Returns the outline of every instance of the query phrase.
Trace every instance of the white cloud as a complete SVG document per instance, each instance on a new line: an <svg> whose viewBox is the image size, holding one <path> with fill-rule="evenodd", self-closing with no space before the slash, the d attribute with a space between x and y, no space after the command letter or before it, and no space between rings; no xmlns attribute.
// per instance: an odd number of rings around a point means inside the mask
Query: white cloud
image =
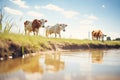
<svg viewBox="0 0 120 80"><path fill-rule="evenodd" d="M19 6L23 8L30 8L28 7L30 6L26 5L25 1L19 0L10 0L10 1Z"/></svg>
<svg viewBox="0 0 120 80"><path fill-rule="evenodd" d="M102 5L102 8L106 8L105 5Z"/></svg>
<svg viewBox="0 0 120 80"><path fill-rule="evenodd" d="M10 7L4 7L4 10L9 13L11 14L18 15L23 15L23 13L21 11L9 8Z"/></svg>
<svg viewBox="0 0 120 80"><path fill-rule="evenodd" d="M65 10L57 6L52 4L49 4L43 7L44 8L49 10L60 11L61 12Z"/></svg>
<svg viewBox="0 0 120 80"><path fill-rule="evenodd" d="M65 10L62 8L58 6L52 4L48 4L48 5L42 7L49 10L57 11L64 15L66 18L73 18L80 13L76 12L77 11L69 11Z"/></svg>
<svg viewBox="0 0 120 80"><path fill-rule="evenodd" d="M90 16L86 15L85 17L87 18L80 20L80 24L88 24L86 25L91 24L93 24L97 19L98 21L98 17L97 17L93 15L88 15Z"/></svg>
<svg viewBox="0 0 120 80"><path fill-rule="evenodd" d="M43 17L44 15L44 14L37 12L33 11L29 11L27 14L30 16L37 17Z"/></svg>
<svg viewBox="0 0 120 80"><path fill-rule="evenodd" d="M79 23L84 24L93 24L94 21L89 19L84 19L79 21L81 22Z"/></svg>
<svg viewBox="0 0 120 80"><path fill-rule="evenodd" d="M95 15L92 15L88 16L88 19L94 20L98 20L98 17L94 16Z"/></svg>
<svg viewBox="0 0 120 80"><path fill-rule="evenodd" d="M38 5L34 6L35 9L40 9L40 6L36 6Z"/></svg>
<svg viewBox="0 0 120 80"><path fill-rule="evenodd" d="M65 15L64 16L68 18L72 18L79 14L78 12L72 11L65 11L61 13Z"/></svg>

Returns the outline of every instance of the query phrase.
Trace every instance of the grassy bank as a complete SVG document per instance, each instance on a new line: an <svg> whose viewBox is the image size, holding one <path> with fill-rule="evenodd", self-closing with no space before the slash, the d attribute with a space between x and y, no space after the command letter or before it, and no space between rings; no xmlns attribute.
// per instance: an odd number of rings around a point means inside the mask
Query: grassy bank
<svg viewBox="0 0 120 80"><path fill-rule="evenodd" d="M54 51L59 50L65 50L82 49L101 48L101 49L110 48L120 48L120 41L103 41L105 42L97 41L87 40L71 39L65 39L61 38L63 39L57 38L47 38L39 36L30 36L18 34L11 33L7 34L9 33L0 33L0 57L2 57L4 55L9 56L7 55L12 55L14 57L22 56L23 54L32 53L38 51L39 51L56 50Z"/></svg>

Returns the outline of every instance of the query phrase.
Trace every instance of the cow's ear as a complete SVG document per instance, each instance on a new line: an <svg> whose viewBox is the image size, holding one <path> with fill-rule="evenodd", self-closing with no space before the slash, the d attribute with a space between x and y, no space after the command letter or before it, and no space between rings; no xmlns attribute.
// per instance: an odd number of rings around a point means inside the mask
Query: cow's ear
<svg viewBox="0 0 120 80"><path fill-rule="evenodd" d="M25 20L24 25L27 25L28 23L28 21L26 21Z"/></svg>

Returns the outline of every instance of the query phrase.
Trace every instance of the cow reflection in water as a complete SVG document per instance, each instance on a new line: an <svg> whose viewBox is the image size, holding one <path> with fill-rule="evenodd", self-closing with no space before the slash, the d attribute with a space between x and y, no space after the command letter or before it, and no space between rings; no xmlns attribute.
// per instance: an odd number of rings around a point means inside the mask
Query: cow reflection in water
<svg viewBox="0 0 120 80"><path fill-rule="evenodd" d="M103 58L104 54L103 55L103 50L94 50L90 51L91 53L92 63L96 63L101 64L103 62Z"/></svg>
<svg viewBox="0 0 120 80"><path fill-rule="evenodd" d="M42 67L39 63L38 58L39 60L39 56L34 56L36 57L27 57L23 59L19 58L18 59L14 59L4 62L0 62L0 73L7 73L16 71L16 72L20 70L25 71L23 72L34 73L38 72L42 74L44 72Z"/></svg>
<svg viewBox="0 0 120 80"><path fill-rule="evenodd" d="M45 57L46 71L52 71L56 72L57 71L65 69L64 68L64 63L65 62L61 61L60 57L60 53L57 53L53 54L47 54Z"/></svg>
<svg viewBox="0 0 120 80"><path fill-rule="evenodd" d="M27 79L26 78L26 74L28 79L31 75L31 73L33 77L34 75L34 73L38 73L43 74L44 72L42 67L38 60L39 60L40 56L36 56L34 57L27 57L23 59L19 58L10 60L5 62L0 62L0 80L29 80ZM34 79L29 79L32 80Z"/></svg>

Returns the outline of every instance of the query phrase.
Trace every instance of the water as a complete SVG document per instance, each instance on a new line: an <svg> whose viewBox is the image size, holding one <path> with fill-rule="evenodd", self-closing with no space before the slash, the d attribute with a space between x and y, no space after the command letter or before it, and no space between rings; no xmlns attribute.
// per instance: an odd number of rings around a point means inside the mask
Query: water
<svg viewBox="0 0 120 80"><path fill-rule="evenodd" d="M14 59L9 60L0 62L0 80L120 80L120 49L115 49L117 50L89 50L81 51L63 52L55 52L39 54L35 55L36 56L30 55L29 57Z"/></svg>

